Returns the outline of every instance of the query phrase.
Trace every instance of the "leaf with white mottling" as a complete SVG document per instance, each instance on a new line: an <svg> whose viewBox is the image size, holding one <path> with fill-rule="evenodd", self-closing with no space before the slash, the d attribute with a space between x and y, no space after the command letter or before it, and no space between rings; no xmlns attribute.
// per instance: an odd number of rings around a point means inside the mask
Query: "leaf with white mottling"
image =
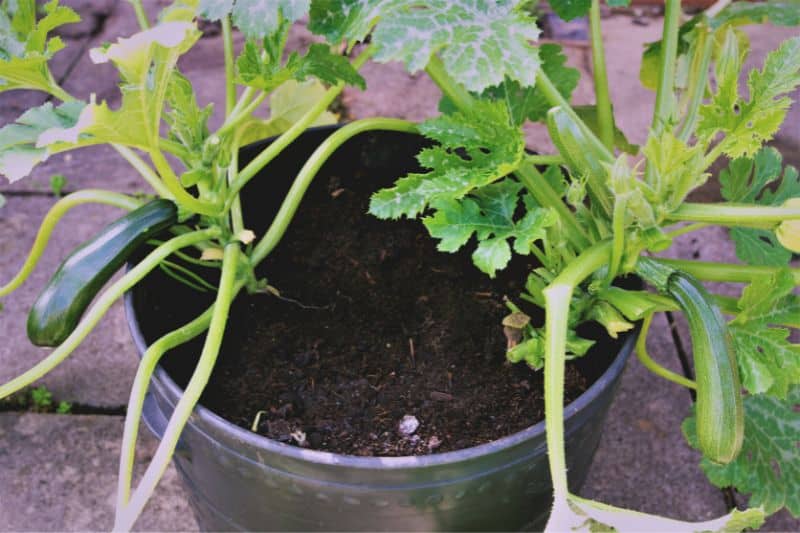
<svg viewBox="0 0 800 533"><path fill-rule="evenodd" d="M293 22L303 17L309 10L310 0L224 0L220 1L212 0L200 0L200 15L210 20L217 20L229 14L232 16L233 22L247 38L262 38L271 34L278 30L284 19Z"/></svg>
<svg viewBox="0 0 800 533"><path fill-rule="evenodd" d="M501 84L506 78L517 81L522 86L533 86L540 63L537 49L530 44L538 38L540 32L532 18L509 0L429 0L425 2L409 0L346 0L342 1L315 1L312 6L310 27L314 32L324 34L332 43L345 38L351 41L362 40L374 26L372 42L376 48L375 60L384 62L401 60L412 73L425 68L434 54L440 55L447 73L471 91L480 92L489 87Z"/></svg>

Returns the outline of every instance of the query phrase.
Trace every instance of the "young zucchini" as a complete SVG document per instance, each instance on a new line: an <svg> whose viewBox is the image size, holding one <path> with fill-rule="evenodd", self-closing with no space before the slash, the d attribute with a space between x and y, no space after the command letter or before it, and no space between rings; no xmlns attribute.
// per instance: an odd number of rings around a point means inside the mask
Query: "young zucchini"
<svg viewBox="0 0 800 533"><path fill-rule="evenodd" d="M86 309L96 294L139 246L177 221L177 210L173 201L158 199L150 202L106 226L100 233L77 248L64 260L36 300L28 316L27 333L30 340L37 346L58 346L72 333Z"/></svg>
<svg viewBox="0 0 800 533"><path fill-rule="evenodd" d="M731 340L726 321L711 297L700 282L690 275L656 263L650 259L641 258L637 270L676 301L685 315L688 323L692 342L697 389L696 412L698 447L705 457L717 463L726 464L735 459L741 450L744 433L744 415L739 376Z"/></svg>

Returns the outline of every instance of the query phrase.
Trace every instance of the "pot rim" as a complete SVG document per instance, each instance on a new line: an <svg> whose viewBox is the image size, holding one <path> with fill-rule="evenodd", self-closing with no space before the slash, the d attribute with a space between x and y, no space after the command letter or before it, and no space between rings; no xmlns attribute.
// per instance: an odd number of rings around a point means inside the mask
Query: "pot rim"
<svg viewBox="0 0 800 533"><path fill-rule="evenodd" d="M233 424L199 403L194 408L193 417L221 432L232 434L235 439L249 446L268 452L287 456L293 459L319 464L346 466L367 469L381 469L422 468L457 463L504 450L545 434L545 420L541 421L525 429L490 442L463 449L420 456L403 456L391 457L373 456L365 457L301 448L273 440ZM638 329L630 333L611 364L591 386L576 399L565 406L565 423L595 400L623 369L638 335ZM127 321L135 346L141 358L147 347L135 313L133 291L128 291L124 298L124 307ZM155 378L166 388L169 395L180 398L184 391L175 383L162 366L158 365L151 380Z"/></svg>

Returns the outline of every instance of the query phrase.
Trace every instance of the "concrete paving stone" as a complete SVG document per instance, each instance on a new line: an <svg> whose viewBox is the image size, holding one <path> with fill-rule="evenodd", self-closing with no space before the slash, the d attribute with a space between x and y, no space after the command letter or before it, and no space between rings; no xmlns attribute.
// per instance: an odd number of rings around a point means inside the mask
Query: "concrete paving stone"
<svg viewBox="0 0 800 533"><path fill-rule="evenodd" d="M653 374L633 358L628 363L605 425L599 447L580 495L625 508L691 521L711 519L726 512L724 501L720 492L708 482L698 467L700 455L688 446L681 432L680 425L689 412L691 401L688 391ZM650 334L649 353L659 363L676 372L680 372L678 361L665 319L657 316Z"/></svg>
<svg viewBox="0 0 800 533"><path fill-rule="evenodd" d="M113 519L123 418L118 416L90 416L0 413L0 438L3 442L0 452L0 471L4 472L0 487L0 531L109 531L113 524ZM134 528L138 531L197 531L197 526L174 467L170 466ZM134 479L138 480L155 451L158 442L143 427L137 452L137 466Z"/></svg>
<svg viewBox="0 0 800 533"><path fill-rule="evenodd" d="M138 361L127 327L121 303L114 306L74 353L57 368L38 382L47 386L58 399L96 406L120 406L126 404ZM76 245L93 235L108 222L119 216L120 211L110 207L85 205L74 209L58 225L40 263L26 283L15 292L3 299L3 309L0 320L0 382L5 382L27 370L49 354L49 349L32 346L26 335L26 322L29 309L42 288L61 262ZM43 217L54 201L48 197L7 197L8 203L0 212L0 283L5 283L13 277L27 254Z"/></svg>

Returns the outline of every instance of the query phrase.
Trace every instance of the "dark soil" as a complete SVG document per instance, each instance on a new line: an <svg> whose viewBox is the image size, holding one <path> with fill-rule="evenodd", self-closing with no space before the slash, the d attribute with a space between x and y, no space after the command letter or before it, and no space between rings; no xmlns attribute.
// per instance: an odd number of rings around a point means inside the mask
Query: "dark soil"
<svg viewBox="0 0 800 533"><path fill-rule="evenodd" d="M377 187L367 176L345 178L335 175L318 177L286 235L265 265L266 278L281 295L267 293L240 297L235 306L219 361L200 403L234 423L249 429L258 415L258 433L283 442L344 454L396 456L448 451L482 444L521 430L543 419L543 373L505 362L506 341L500 322L508 312L502 300L505 295L520 303L518 296L530 264L520 259L496 280L490 280L471 265L468 254L441 254L419 221L382 222L366 214L369 196ZM177 297L160 298L169 279L153 275L147 291L137 292L137 301L148 342L193 316L184 310L200 308L202 298L182 289ZM574 400L602 372L619 347L607 341L588 355L595 364L567 365L566 402ZM180 384L187 383L189 361L196 360L199 344L195 342L169 355L165 365ZM413 434L403 435L398 425L405 416L415 417L419 424ZM598 337L597 328L588 328L583 334Z"/></svg>

